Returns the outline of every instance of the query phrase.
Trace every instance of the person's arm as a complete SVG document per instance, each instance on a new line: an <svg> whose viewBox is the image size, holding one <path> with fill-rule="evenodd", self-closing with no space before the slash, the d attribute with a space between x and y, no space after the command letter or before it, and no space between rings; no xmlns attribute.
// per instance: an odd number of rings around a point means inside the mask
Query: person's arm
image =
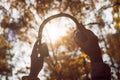
<svg viewBox="0 0 120 80"><path fill-rule="evenodd" d="M24 76L23 75L22 80L41 80L37 77L39 73L43 66L44 57L48 56L48 49L46 48L46 44L43 43L42 45L38 39L35 43L35 44L32 51L31 59L31 63L30 74L28 76Z"/></svg>
<svg viewBox="0 0 120 80"><path fill-rule="evenodd" d="M102 55L100 48L98 44L98 38L93 34L94 33L89 30L86 29L82 32L84 32L84 34L87 38L87 40L86 41L82 41L82 37L80 36L83 35L78 32L80 31L76 31L75 36L75 42L80 46L82 51L83 51L90 57L91 63L91 79L94 80L110 80L111 78L110 69L108 65L104 63L103 64Z"/></svg>
<svg viewBox="0 0 120 80"><path fill-rule="evenodd" d="M37 78L32 78L29 76L24 76L23 75L22 80L40 80L40 79L36 77Z"/></svg>

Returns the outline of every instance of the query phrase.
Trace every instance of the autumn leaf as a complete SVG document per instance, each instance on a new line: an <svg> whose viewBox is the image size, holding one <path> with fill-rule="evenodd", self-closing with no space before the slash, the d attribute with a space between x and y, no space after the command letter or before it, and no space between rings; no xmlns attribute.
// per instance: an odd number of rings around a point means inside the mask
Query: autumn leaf
<svg viewBox="0 0 120 80"><path fill-rule="evenodd" d="M5 39L1 34L0 36L0 48L7 47L11 47L10 43L7 41Z"/></svg>

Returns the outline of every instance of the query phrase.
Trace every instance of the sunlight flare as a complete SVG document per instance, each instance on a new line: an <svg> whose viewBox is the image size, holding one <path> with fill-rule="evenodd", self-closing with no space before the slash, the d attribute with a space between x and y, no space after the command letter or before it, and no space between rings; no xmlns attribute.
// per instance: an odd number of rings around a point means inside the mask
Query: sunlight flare
<svg viewBox="0 0 120 80"><path fill-rule="evenodd" d="M53 20L46 24L46 26L45 26L45 30L43 30L43 33L45 37L47 39L47 42L51 42L53 45L57 40L64 36L67 35L67 32L69 30L70 27L73 27L74 24L74 22L72 22L73 21L68 19L66 20L66 18L58 18L58 19ZM72 22L72 23L71 22Z"/></svg>

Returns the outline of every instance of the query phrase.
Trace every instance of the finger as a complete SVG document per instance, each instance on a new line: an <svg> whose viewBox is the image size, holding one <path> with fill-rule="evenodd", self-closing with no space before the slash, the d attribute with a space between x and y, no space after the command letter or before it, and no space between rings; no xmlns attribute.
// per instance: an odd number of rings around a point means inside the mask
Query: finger
<svg viewBox="0 0 120 80"><path fill-rule="evenodd" d="M42 57L47 57L49 54L48 48L46 43L42 43L40 47L39 52Z"/></svg>
<svg viewBox="0 0 120 80"><path fill-rule="evenodd" d="M39 46L41 43L38 39L35 43L34 47L37 47L35 48L39 47Z"/></svg>
<svg viewBox="0 0 120 80"><path fill-rule="evenodd" d="M85 30L85 33L88 38L92 38L96 36L93 32L89 30Z"/></svg>
<svg viewBox="0 0 120 80"><path fill-rule="evenodd" d="M88 30L86 31L86 35L89 41L90 40L97 41L98 43L98 38L92 31Z"/></svg>
<svg viewBox="0 0 120 80"><path fill-rule="evenodd" d="M79 34L79 31L76 31L74 37L75 42L80 46L84 45L84 43L85 42L81 41L81 38Z"/></svg>
<svg viewBox="0 0 120 80"><path fill-rule="evenodd" d="M38 52L40 44L40 42L41 41L37 40L34 45L31 57L38 57Z"/></svg>
<svg viewBox="0 0 120 80"><path fill-rule="evenodd" d="M42 57L38 57L39 63L43 63L44 58Z"/></svg>

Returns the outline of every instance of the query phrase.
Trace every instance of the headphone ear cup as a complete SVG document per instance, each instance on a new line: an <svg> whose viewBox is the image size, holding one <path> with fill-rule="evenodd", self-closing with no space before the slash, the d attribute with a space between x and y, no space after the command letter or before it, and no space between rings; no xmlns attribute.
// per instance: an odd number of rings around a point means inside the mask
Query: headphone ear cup
<svg viewBox="0 0 120 80"><path fill-rule="evenodd" d="M40 55L44 57L45 57L49 56L49 52L48 47L46 43L42 43L40 47Z"/></svg>

